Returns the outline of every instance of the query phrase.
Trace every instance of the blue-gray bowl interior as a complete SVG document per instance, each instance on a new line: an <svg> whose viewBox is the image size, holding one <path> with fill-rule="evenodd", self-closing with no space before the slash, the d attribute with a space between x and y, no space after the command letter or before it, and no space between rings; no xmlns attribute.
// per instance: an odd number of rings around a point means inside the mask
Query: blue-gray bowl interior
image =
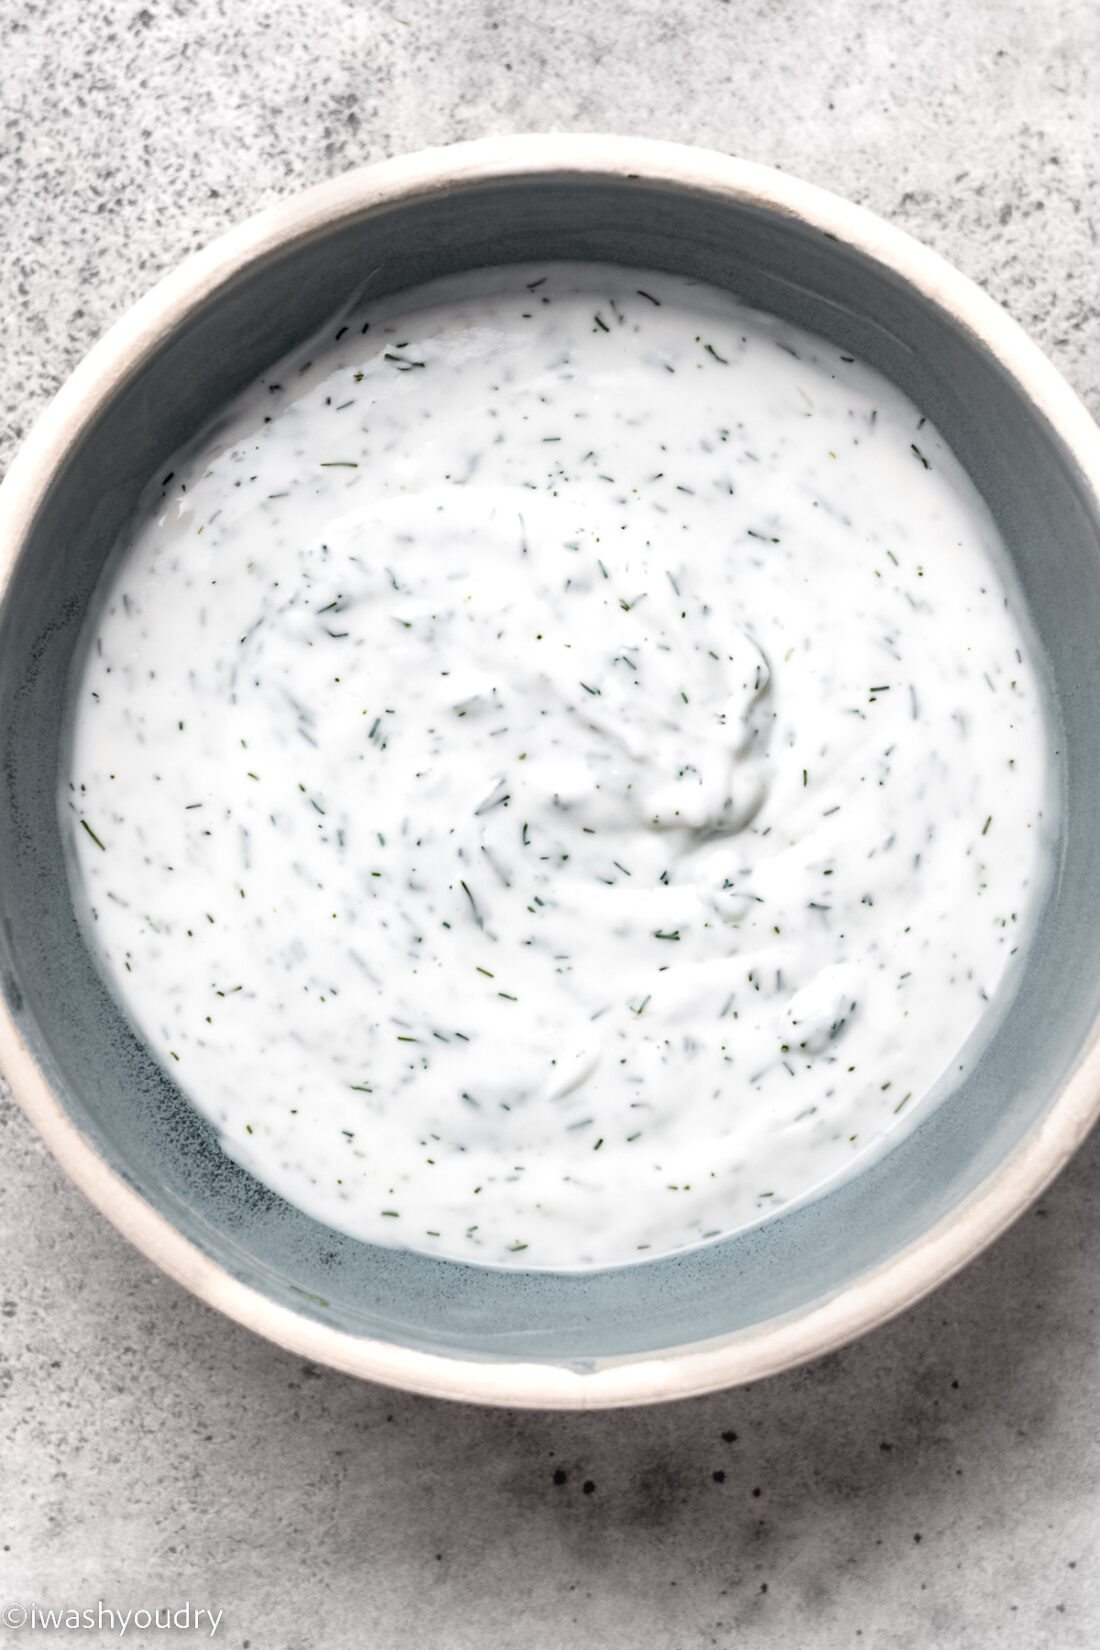
<svg viewBox="0 0 1100 1650"><path fill-rule="evenodd" d="M961 326L894 275L831 236L777 213L650 180L547 175L477 182L356 217L261 258L200 304L104 407L54 480L22 554L0 619L0 977L13 1016L71 1119L108 1163L187 1238L234 1277L298 1312L349 1332L448 1355L571 1362L651 1351L740 1330L823 1301L927 1231L994 1170L1041 1118L1079 1055L1100 1009L1100 868L1095 823L1100 801L1100 560L1097 523L1074 461L1008 375ZM1009 1011L965 1082L862 1172L759 1226L684 1254L591 1273L524 1272L482 1268L361 1243L319 1224L264 1188L224 1154L210 1125L188 1104L126 1023L91 963L70 903L57 815L58 758L71 660L98 574L148 479L227 399L334 313L372 270L377 294L462 268L553 258L592 259L683 273L716 283L864 358L899 384L946 436L984 494L1010 548L1055 684L1065 808L1060 868Z"/></svg>

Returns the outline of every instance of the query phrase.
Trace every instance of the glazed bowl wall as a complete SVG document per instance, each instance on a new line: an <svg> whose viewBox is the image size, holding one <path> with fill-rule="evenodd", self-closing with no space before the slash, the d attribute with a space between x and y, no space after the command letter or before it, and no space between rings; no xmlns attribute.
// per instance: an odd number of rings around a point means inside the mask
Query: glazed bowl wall
<svg viewBox="0 0 1100 1650"><path fill-rule="evenodd" d="M1055 372L977 290L904 237L829 196L724 158L627 140L535 139L469 146L351 175L245 226L165 282L95 350L32 438L0 497L7 579L0 616L0 975L7 1012L0 1055L28 1109L68 1168L123 1229L192 1288L274 1338L359 1372L427 1390L500 1402L611 1403L653 1398L745 1378L813 1354L893 1312L978 1250L1055 1172L1095 1115L1098 1085L1087 1059L1100 1013L1100 518L1096 495L1100 439ZM1026 964L994 1037L964 1083L864 1169L803 1206L703 1248L618 1269L578 1274L497 1271L364 1244L326 1228L267 1191L222 1153L215 1136L129 1028L96 972L73 914L58 828L56 790L71 658L100 571L147 482L218 408L364 287L376 296L461 268L546 259L586 259L668 270L717 284L863 358L894 380L941 430L984 494L1008 545L1048 667L1064 798L1059 870Z"/></svg>

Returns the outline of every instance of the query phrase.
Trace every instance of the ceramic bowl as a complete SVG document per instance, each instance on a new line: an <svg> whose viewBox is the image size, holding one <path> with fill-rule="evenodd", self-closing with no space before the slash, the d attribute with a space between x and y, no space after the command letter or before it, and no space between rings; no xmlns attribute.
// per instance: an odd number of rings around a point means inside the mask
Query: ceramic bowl
<svg viewBox="0 0 1100 1650"><path fill-rule="evenodd" d="M751 1380L825 1352L903 1309L979 1252L1040 1192L1077 1146L1100 1108L1100 515L1100 434L1063 380L1004 312L934 254L861 209L777 172L703 151L623 138L548 136L492 140L405 158L341 176L252 219L168 276L96 345L41 419L0 490L0 987L0 1067L59 1160L102 1211L153 1260L209 1304L301 1355L409 1390L507 1405L593 1407L661 1400ZM1059 870L1019 983L984 1054L963 1083L854 1175L750 1229L677 1255L587 1274L488 1269L370 1245L340 1235L283 1202L236 1166L120 1015L87 953L70 904L55 802L70 656L98 574L148 478L224 402L323 322L371 273L379 294L462 268L549 258L590 259L668 270L716 283L863 358L894 380L943 432L985 496L1009 547L1049 667L1064 793Z"/></svg>

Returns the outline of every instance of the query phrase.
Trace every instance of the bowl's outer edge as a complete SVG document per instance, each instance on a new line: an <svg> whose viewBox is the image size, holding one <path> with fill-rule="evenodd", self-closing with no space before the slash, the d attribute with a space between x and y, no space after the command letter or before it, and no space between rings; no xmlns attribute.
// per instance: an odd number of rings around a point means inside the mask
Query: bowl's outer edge
<svg viewBox="0 0 1100 1650"><path fill-rule="evenodd" d="M981 1186L925 1236L815 1309L726 1338L675 1348L662 1354L598 1361L586 1371L535 1362L476 1362L429 1354L349 1335L287 1309L237 1281L186 1239L105 1164L63 1110L1 1001L0 1065L20 1104L62 1166L106 1217L154 1263L210 1305L294 1353L394 1387L456 1400L526 1408L608 1408L685 1397L761 1378L826 1353L892 1317L946 1280L996 1238L1045 1188L1070 1158L1100 1114L1100 1039L1096 1037L1045 1118ZM427 151L351 171L258 214L185 261L128 311L91 350L40 417L0 488L0 601L52 474L89 419L195 305L246 266L341 221L383 210L400 201L505 176L607 176L699 191L799 219L859 250L899 275L963 327L1011 373L1090 485L1100 521L1100 431L1065 380L1015 322L982 290L929 249L862 208L766 166L680 145L615 136L546 134L490 139Z"/></svg>

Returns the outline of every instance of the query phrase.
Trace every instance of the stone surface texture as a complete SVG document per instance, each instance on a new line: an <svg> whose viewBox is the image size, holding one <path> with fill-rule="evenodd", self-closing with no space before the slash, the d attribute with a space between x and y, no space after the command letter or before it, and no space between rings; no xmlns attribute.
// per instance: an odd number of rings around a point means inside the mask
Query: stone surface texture
<svg viewBox="0 0 1100 1650"><path fill-rule="evenodd" d="M222 1610L215 1641L256 1650L689 1650L710 1645L740 1650L1090 1650L1100 1639L1100 1138L993 1250L920 1307L841 1353L749 1389L651 1410L565 1416L490 1411L406 1397L306 1365L225 1321L154 1271L67 1182L0 1088L0 1603ZM777 165L864 203L937 248L1007 305L1100 412L1100 11L1092 0L818 0L449 0L52 0L1 0L0 38L0 465L86 348L163 270L260 206L358 163L457 138L527 130L607 130L695 142ZM130 1629L121 1642L148 1644L207 1635ZM70 1635L89 1646L120 1642L110 1624ZM0 1623L0 1641L35 1641Z"/></svg>

